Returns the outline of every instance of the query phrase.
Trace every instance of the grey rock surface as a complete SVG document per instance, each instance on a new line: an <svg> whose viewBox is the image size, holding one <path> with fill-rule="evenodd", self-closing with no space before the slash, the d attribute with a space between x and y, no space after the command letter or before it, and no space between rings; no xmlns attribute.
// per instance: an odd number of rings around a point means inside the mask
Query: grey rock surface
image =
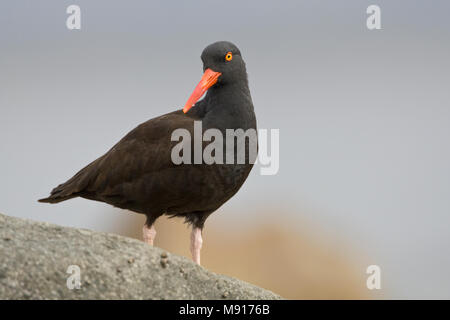
<svg viewBox="0 0 450 320"><path fill-rule="evenodd" d="M183 257L177 256L137 240L116 235L60 226L11 217L0 214L0 299L281 299L277 294L233 278L213 273ZM80 271L80 288L68 289L77 283L76 270L78 266ZM68 273L69 266L77 266L72 269L72 273Z"/></svg>

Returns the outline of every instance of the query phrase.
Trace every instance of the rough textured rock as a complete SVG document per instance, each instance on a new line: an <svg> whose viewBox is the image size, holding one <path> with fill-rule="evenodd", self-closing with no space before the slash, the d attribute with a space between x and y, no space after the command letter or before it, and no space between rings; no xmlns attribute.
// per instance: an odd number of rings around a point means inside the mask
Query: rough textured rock
<svg viewBox="0 0 450 320"><path fill-rule="evenodd" d="M154 248L140 241L112 234L100 233L87 230L56 226L56 225L11 217L0 214L0 299L279 299L280 297L271 292L233 278L212 273L185 258L168 253L158 248ZM66 272L70 265L77 265L80 269L81 289L68 289L67 279L72 275Z"/></svg>

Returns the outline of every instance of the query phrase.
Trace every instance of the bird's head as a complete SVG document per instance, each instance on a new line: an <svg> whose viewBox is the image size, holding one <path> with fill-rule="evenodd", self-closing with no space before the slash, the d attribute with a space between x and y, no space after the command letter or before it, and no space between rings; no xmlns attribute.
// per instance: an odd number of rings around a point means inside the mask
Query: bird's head
<svg viewBox="0 0 450 320"><path fill-rule="evenodd" d="M207 46L203 51L201 57L203 64L204 73L201 79L183 108L183 112L186 113L203 95L207 90L213 86L223 86L231 84L247 83L247 76L245 64L239 50L233 43L225 41L219 41Z"/></svg>

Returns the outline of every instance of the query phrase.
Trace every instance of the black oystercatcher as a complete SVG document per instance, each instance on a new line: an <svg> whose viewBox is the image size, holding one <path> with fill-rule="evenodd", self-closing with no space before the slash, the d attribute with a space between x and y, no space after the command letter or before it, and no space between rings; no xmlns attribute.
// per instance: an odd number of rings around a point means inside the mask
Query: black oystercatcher
<svg viewBox="0 0 450 320"><path fill-rule="evenodd" d="M244 163L236 161L236 151L234 155L234 163L227 162L208 164L204 162L175 164L171 157L172 148L180 142L170 139L175 129L187 129L193 138L194 121L200 121L203 132L208 129L218 129L225 139L227 129L256 130L256 119L249 89L245 64L238 48L230 42L221 41L212 44L205 48L201 56L204 73L202 78L182 110L178 110L150 120L140 125L130 132L105 154L85 167L69 180L53 189L49 197L38 201L43 202L56 203L76 197L105 202L117 207L145 214L147 219L143 229L143 240L152 245L156 234L154 223L158 217L164 214L174 217L184 217L186 222L192 225L191 250L193 260L200 265L200 251L202 244L201 232L207 217L235 194L243 184L252 169L253 163L246 152ZM245 148L248 153L249 143L246 139ZM198 101L206 91L204 99Z"/></svg>

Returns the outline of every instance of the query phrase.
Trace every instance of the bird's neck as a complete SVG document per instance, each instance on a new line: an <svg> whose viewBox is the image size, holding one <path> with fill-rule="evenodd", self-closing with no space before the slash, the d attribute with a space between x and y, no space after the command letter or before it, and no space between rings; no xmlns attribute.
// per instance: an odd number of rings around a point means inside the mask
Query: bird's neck
<svg viewBox="0 0 450 320"><path fill-rule="evenodd" d="M251 128L256 128L256 122L253 105L249 89L247 84L229 84L211 88L205 97L198 111L200 111L202 115L204 128L233 129L241 128L245 130Z"/></svg>

